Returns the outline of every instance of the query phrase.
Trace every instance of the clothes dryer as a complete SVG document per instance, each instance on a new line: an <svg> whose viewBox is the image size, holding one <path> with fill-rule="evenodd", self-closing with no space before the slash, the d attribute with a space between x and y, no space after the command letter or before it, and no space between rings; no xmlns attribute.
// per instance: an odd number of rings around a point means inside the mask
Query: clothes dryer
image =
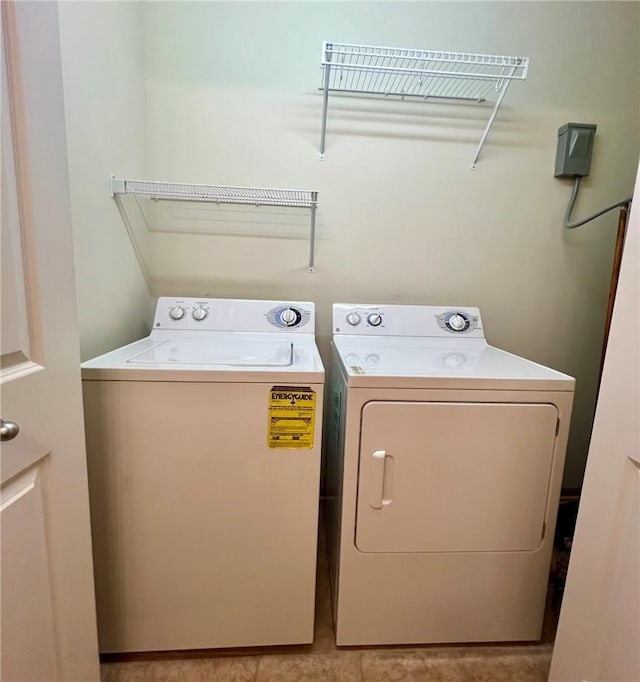
<svg viewBox="0 0 640 682"><path fill-rule="evenodd" d="M82 364L100 651L121 652L258 646L309 643L313 638L321 425L324 369L314 341L315 312L313 303L182 298L159 298L150 336Z"/></svg>
<svg viewBox="0 0 640 682"><path fill-rule="evenodd" d="M486 344L478 308L335 304L333 310L333 334L327 442L327 520L337 645L354 645L535 640L540 638L575 379Z"/></svg>

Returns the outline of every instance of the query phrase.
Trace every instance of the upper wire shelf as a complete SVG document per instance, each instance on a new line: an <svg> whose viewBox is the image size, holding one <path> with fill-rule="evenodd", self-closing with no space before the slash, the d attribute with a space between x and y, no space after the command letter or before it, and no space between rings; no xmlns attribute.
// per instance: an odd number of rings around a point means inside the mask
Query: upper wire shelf
<svg viewBox="0 0 640 682"><path fill-rule="evenodd" d="M318 192L310 190L263 188L216 185L209 185L121 179L111 176L111 196L127 194L147 196L156 200L198 201L225 204L301 208L310 209L310 240L309 267L312 271L314 266L316 212L318 201Z"/></svg>
<svg viewBox="0 0 640 682"><path fill-rule="evenodd" d="M320 158L324 159L328 100L328 92L353 93L426 100L437 99L481 102L496 97L495 104L473 160L472 167L476 165L480 153L511 80L526 80L529 58L376 46L327 42L323 44L321 89L324 93L320 150Z"/></svg>

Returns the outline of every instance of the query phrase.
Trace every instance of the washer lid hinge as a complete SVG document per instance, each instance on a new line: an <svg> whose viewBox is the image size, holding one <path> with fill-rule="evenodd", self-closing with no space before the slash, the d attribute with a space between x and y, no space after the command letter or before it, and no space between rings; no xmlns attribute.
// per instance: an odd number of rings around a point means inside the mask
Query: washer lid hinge
<svg viewBox="0 0 640 682"><path fill-rule="evenodd" d="M556 424L556 428L555 433L556 437L559 433L560 427L560 418L558 418Z"/></svg>

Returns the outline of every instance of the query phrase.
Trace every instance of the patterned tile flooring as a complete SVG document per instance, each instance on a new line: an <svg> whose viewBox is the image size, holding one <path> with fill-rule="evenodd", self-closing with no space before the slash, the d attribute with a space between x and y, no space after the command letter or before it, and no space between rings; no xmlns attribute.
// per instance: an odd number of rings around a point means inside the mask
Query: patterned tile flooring
<svg viewBox="0 0 640 682"><path fill-rule="evenodd" d="M210 656L200 653L175 654L175 658L161 657L112 660L101 664L101 682L400 682L547 682L555 629L555 617L549 612L542 642L533 644L464 646L382 647L347 649L336 649L333 633L326 548L321 544L318 562L315 639L309 647L293 647L289 650L239 655L232 652L212 652Z"/></svg>

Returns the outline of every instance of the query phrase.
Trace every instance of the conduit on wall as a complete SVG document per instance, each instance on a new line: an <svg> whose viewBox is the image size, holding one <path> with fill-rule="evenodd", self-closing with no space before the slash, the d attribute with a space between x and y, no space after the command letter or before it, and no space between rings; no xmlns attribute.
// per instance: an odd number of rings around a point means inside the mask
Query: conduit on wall
<svg viewBox="0 0 640 682"><path fill-rule="evenodd" d="M564 218L564 226L568 229L573 229L579 227L612 210L617 207L623 207L624 206L628 208L632 201L633 195L622 200L609 205L585 218L572 223L570 220L571 215L577 196L580 184L581 176L577 174L574 179L574 185L568 206Z"/></svg>
<svg viewBox="0 0 640 682"><path fill-rule="evenodd" d="M620 269L626 234L627 223L630 205L633 199L632 195L620 201L611 204L578 221L571 222L571 214L574 207L580 185L582 175L575 174L574 183L568 206L564 218L564 227L568 229L574 229L587 223L618 207L622 210L620 210L613 261L606 315L603 341L600 364L599 379L601 378L607 346ZM588 175L588 165L584 173ZM562 175L555 174L561 178Z"/></svg>

